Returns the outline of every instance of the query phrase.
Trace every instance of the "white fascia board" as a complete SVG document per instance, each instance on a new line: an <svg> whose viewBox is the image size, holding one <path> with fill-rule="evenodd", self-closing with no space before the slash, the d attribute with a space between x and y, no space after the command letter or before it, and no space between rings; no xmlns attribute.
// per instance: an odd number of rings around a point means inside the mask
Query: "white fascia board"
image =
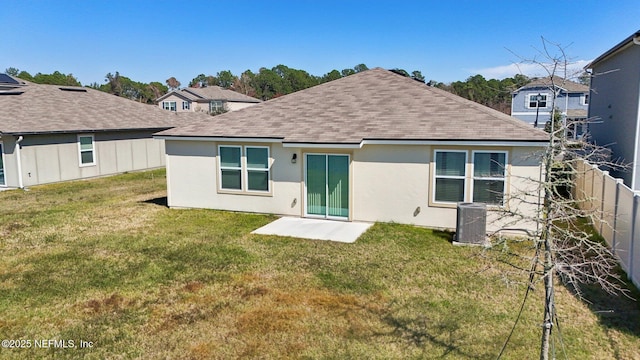
<svg viewBox="0 0 640 360"><path fill-rule="evenodd" d="M360 145L448 145L471 146L481 146L494 147L498 146L517 147L546 147L550 144L546 141L541 142L531 141L480 141L468 140L470 141L462 140L364 140Z"/></svg>
<svg viewBox="0 0 640 360"><path fill-rule="evenodd" d="M531 115L534 116L536 115L536 111L530 111L528 112L514 112L510 115L513 116ZM541 111L537 113L540 116L551 115L551 112L546 112L548 111L543 112Z"/></svg>
<svg viewBox="0 0 640 360"><path fill-rule="evenodd" d="M346 144L338 143L294 143L288 142L290 143L283 142L283 147L288 148L311 148L334 149L358 149L362 147L363 143L344 143Z"/></svg>
<svg viewBox="0 0 640 360"><path fill-rule="evenodd" d="M264 143L278 143L282 142L282 139L276 138L266 138L232 137L209 137L187 136L178 136L154 135L153 138L163 140L196 141L219 142L241 142Z"/></svg>

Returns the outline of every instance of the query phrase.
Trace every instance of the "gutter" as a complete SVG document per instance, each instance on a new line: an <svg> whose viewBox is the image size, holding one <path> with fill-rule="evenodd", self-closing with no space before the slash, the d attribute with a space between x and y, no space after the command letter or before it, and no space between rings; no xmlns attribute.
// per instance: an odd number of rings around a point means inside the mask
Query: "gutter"
<svg viewBox="0 0 640 360"><path fill-rule="evenodd" d="M23 141L23 137L21 134L17 139L15 143L17 163L18 181L18 186L20 189L24 189L23 176L22 172L21 157L21 142Z"/></svg>

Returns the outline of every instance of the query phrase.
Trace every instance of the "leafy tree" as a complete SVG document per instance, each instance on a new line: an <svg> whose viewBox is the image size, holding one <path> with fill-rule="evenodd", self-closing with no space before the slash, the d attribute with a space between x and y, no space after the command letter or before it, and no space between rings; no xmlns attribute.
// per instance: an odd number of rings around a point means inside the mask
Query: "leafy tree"
<svg viewBox="0 0 640 360"><path fill-rule="evenodd" d="M232 86L237 78L236 76L232 74L230 70L225 70L217 73L216 77L218 82L215 84L223 88L228 89Z"/></svg>
<svg viewBox="0 0 640 360"><path fill-rule="evenodd" d="M353 69L343 69L341 72L342 76L344 77L352 75L356 73L357 72Z"/></svg>
<svg viewBox="0 0 640 360"><path fill-rule="evenodd" d="M21 71L15 74L19 70L15 68L10 68L6 70L16 75L12 75L24 80L39 84L63 85L64 86L82 86L80 82L71 74L65 74L55 70L53 74L48 74L38 73L34 76L25 71Z"/></svg>
<svg viewBox="0 0 640 360"><path fill-rule="evenodd" d="M359 64L354 67L354 70L356 73L368 70L369 68L364 64Z"/></svg>
<svg viewBox="0 0 640 360"><path fill-rule="evenodd" d="M248 96L253 96L253 97L257 96L256 91L254 87L255 74L249 70L244 71L235 81L232 88L233 90Z"/></svg>
<svg viewBox="0 0 640 360"><path fill-rule="evenodd" d="M165 82L168 86L170 90L175 90L179 88L181 84L175 77L170 77L170 78L165 81Z"/></svg>
<svg viewBox="0 0 640 360"><path fill-rule="evenodd" d="M108 73L105 77L106 84L102 85L95 83L91 84L90 87L119 96L140 102L145 103L153 104L156 98L160 97L168 92L168 87L159 82L152 82L148 84L134 81L127 77L121 75L116 70L115 74Z"/></svg>
<svg viewBox="0 0 640 360"><path fill-rule="evenodd" d="M29 73L26 71L20 71L20 72L17 76L18 78L29 81L33 82L33 76Z"/></svg>
<svg viewBox="0 0 640 360"><path fill-rule="evenodd" d="M147 89L153 94L153 98L152 100L156 99L165 94L168 92L168 87L163 84L159 82L151 82L147 85Z"/></svg>
<svg viewBox="0 0 640 360"><path fill-rule="evenodd" d="M340 78L342 78L342 74L337 70L336 71L335 69L330 72L326 74L321 78L321 82L327 82L339 79Z"/></svg>
<svg viewBox="0 0 640 360"><path fill-rule="evenodd" d="M256 91L256 95L263 100L267 100L276 97L281 96L287 93L285 89L283 78L278 73L273 70L265 68L261 68L254 78L253 84Z"/></svg>
<svg viewBox="0 0 640 360"><path fill-rule="evenodd" d="M422 74L421 71L416 70L411 73L411 78L413 78L415 80L422 81L420 82L425 82L425 78Z"/></svg>
<svg viewBox="0 0 640 360"><path fill-rule="evenodd" d="M197 88L201 87L205 87L207 84L207 78L205 74L200 74L197 76L189 82L188 86L191 87Z"/></svg>
<svg viewBox="0 0 640 360"><path fill-rule="evenodd" d="M398 74L406 77L410 77L410 75L406 70L397 68L393 68L395 69L391 69L391 71Z"/></svg>
<svg viewBox="0 0 640 360"><path fill-rule="evenodd" d="M578 83L588 86L590 86L591 75L587 72L585 71L581 73L577 78Z"/></svg>
<svg viewBox="0 0 640 360"><path fill-rule="evenodd" d="M10 68L5 69L5 73L8 75L16 77L20 73L19 69L12 67L8 67Z"/></svg>

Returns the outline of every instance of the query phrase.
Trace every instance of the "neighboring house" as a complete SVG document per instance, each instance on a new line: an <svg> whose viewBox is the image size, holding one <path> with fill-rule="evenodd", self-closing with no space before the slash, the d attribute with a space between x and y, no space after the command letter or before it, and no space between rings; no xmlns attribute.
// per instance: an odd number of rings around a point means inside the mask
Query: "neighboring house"
<svg viewBox="0 0 640 360"><path fill-rule="evenodd" d="M183 126L158 133L154 137L166 140L168 205L172 207L207 208L355 221L387 221L443 228L455 228L457 202L485 202L493 209L502 208L535 214L537 197L529 198L533 203L505 200L521 190L532 190L528 178L538 179L540 174L539 158L534 154L547 145L547 134L507 115L449 93L383 69L376 68L277 98L246 109L219 115L215 121L197 126ZM532 224L519 225L531 228Z"/></svg>
<svg viewBox="0 0 640 360"><path fill-rule="evenodd" d="M581 137L585 130L589 99L589 87L560 77L554 76L534 79L526 85L512 92L511 115L533 126L544 128L546 123L551 120L553 94L556 93L555 105L561 113L562 117L567 123L568 132L567 136L575 139Z"/></svg>
<svg viewBox="0 0 640 360"><path fill-rule="evenodd" d="M27 186L106 175L130 171L161 167L165 165L164 142L152 139L152 133L166 129L194 118L209 118L204 114L180 115L163 111L154 106L142 104L89 88L33 84L2 74L0 78L0 164L0 187L22 188Z"/></svg>
<svg viewBox="0 0 640 360"><path fill-rule="evenodd" d="M612 160L621 160L632 167L627 171L611 170L611 175L623 179L624 183L634 190L640 190L640 30L601 55L585 67L591 71L591 96L589 108L589 117L596 120L589 124L589 131L592 141L601 146L609 147L612 152Z"/></svg>
<svg viewBox="0 0 640 360"><path fill-rule="evenodd" d="M228 111L233 111L254 105L263 101L234 91L215 86L209 86L200 88L186 88L172 91L155 100L158 105L161 109L179 112L203 112L217 114Z"/></svg>

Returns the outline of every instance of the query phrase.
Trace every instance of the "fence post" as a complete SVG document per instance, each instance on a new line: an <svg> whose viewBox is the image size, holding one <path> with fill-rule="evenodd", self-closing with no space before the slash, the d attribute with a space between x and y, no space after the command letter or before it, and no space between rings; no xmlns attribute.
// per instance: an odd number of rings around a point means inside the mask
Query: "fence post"
<svg viewBox="0 0 640 360"><path fill-rule="evenodd" d="M605 201L604 201L606 193L606 178L609 174L609 172L607 171L602 171L602 178L601 176L602 185L600 197L600 210L599 214L600 222L600 230L599 232L602 236L603 232L604 224L605 217L604 215L605 209Z"/></svg>
<svg viewBox="0 0 640 360"><path fill-rule="evenodd" d="M612 248L614 252L617 252L616 248L617 242L617 235L618 217L618 213L620 198L620 188L623 184L623 180L615 177L615 187L616 185L615 194L614 212L613 223L613 231Z"/></svg>
<svg viewBox="0 0 640 360"><path fill-rule="evenodd" d="M639 214L640 210L640 191L634 191L631 221L631 239L629 249L629 265L628 278L634 279L634 272L636 271L636 267L634 265L634 257L635 247L640 245L636 243L640 237L640 224L637 220L640 218ZM637 283L636 286L640 287L640 283ZM640 278L640 274L639 276L636 278Z"/></svg>

